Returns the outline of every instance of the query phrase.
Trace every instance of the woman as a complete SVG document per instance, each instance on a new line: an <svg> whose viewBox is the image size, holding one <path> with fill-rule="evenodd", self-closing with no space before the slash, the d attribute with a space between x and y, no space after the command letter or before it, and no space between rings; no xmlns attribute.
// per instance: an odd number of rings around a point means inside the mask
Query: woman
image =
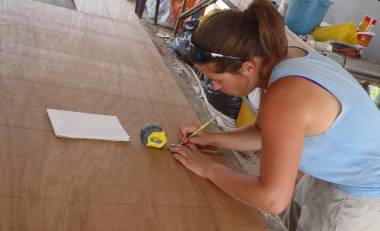
<svg viewBox="0 0 380 231"><path fill-rule="evenodd" d="M271 3L264 1L254 1L243 13L229 10L215 13L193 34L191 54L196 68L210 78L214 89L234 96L246 96L257 87L264 88L257 123L228 132L202 132L191 138L185 138L199 126L192 124L184 125L179 132L179 138L187 143L183 146L178 145L171 148L172 155L189 170L211 181L223 190L238 200L271 213L278 214L288 207L291 200L298 170L299 168L306 174L300 181L294 192L295 201L301 212L297 225L297 230L367 230L380 230L380 113L367 94L351 75L333 61L315 52L310 52L294 47L288 47L282 18ZM245 151L262 149L260 176L249 176L234 171L223 165L217 163L199 152L196 146L211 145L222 148Z"/></svg>

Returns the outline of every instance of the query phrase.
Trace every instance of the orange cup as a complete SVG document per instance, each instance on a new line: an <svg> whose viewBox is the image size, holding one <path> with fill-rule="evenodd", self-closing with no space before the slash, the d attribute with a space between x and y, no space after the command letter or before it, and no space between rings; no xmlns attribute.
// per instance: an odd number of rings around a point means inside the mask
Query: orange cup
<svg viewBox="0 0 380 231"><path fill-rule="evenodd" d="M376 33L372 32L357 32L357 36L358 44L364 47L368 47L373 37L375 37Z"/></svg>

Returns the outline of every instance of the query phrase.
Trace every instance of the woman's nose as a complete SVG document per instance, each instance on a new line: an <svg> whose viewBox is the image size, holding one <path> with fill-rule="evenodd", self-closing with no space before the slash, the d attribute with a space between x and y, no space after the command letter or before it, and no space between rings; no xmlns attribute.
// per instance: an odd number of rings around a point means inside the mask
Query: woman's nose
<svg viewBox="0 0 380 231"><path fill-rule="evenodd" d="M213 90L216 91L221 90L222 87L220 83L216 81L213 80L211 81Z"/></svg>

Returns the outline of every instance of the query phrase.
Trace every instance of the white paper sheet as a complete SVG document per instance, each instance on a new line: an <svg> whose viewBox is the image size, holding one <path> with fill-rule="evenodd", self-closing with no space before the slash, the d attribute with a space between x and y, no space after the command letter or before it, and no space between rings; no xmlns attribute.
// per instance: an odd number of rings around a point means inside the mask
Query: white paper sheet
<svg viewBox="0 0 380 231"><path fill-rule="evenodd" d="M116 116L105 115L76 112L59 110L53 109L47 109L48 115L56 136L61 137L73 138L88 139L108 140L115 141L128 141L131 139L127 133L123 128Z"/></svg>

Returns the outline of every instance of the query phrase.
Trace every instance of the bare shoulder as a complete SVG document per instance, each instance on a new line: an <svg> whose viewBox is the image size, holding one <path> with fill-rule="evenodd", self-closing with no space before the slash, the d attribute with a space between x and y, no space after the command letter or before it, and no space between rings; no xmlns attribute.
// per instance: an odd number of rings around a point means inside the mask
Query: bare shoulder
<svg viewBox="0 0 380 231"><path fill-rule="evenodd" d="M280 98L284 100L290 100L294 102L295 98L295 96L298 100L300 96L308 96L310 92L311 89L314 88L315 84L299 76L288 76L280 79L273 83L267 90L266 99L269 100L274 100L278 98Z"/></svg>
<svg viewBox="0 0 380 231"><path fill-rule="evenodd" d="M287 120L293 124L298 124L303 123L305 134L306 136L320 134L327 130L335 120L340 112L341 108L340 104L336 97L326 90L317 84L302 77L298 76L289 76L280 79L273 83L268 89L263 98L261 111L260 112L262 122L268 121L269 127L272 125L277 127L276 122L281 123L286 122L281 120Z"/></svg>
<svg viewBox="0 0 380 231"><path fill-rule="evenodd" d="M278 80L275 82L268 88L263 97L260 113L262 117L277 117L280 115L290 114L290 115L299 117L305 115L307 112L307 108L310 102L310 90L313 88L308 81L298 76L289 76ZM273 121L274 118L269 118Z"/></svg>

